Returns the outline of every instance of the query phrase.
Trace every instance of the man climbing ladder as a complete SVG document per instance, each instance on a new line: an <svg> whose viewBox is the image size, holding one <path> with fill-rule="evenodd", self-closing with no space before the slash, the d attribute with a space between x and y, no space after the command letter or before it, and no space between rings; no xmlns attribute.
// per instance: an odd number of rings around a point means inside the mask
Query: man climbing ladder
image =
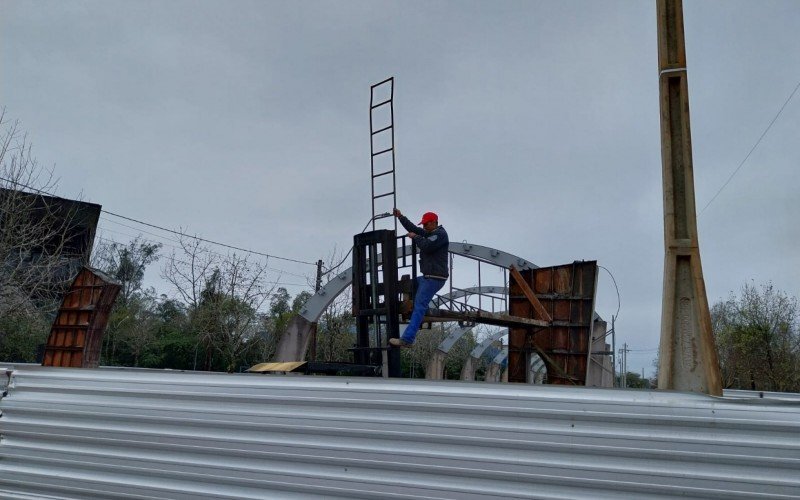
<svg viewBox="0 0 800 500"><path fill-rule="evenodd" d="M418 277L413 311L408 326L400 339L389 339L390 345L396 347L410 347L415 342L416 336L429 305L434 296L444 285L449 276L447 260L448 256L449 240L446 230L438 224L438 215L432 212L426 212L419 224L422 228L416 226L395 207L393 214L409 232L408 235L420 250L420 269L423 275Z"/></svg>

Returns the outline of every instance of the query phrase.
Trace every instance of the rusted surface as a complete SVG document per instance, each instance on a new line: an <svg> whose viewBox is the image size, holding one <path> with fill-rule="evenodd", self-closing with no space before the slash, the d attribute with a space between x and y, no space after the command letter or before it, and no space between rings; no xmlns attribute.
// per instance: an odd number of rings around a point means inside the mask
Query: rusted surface
<svg viewBox="0 0 800 500"><path fill-rule="evenodd" d="M552 325L542 327L510 326L509 331L509 381L526 383L527 379L529 360L532 353L536 352L545 360L548 375L547 382L551 384L585 385L594 312L594 302L597 279L597 261L577 261L572 264L522 271L521 275L533 290L537 298L552 318ZM511 315L530 318L535 316L534 308L519 285L511 280L509 294L509 311Z"/></svg>
<svg viewBox="0 0 800 500"><path fill-rule="evenodd" d="M120 285L96 270L84 267L79 273L65 296L52 327L45 349L42 365L49 366L94 368L98 366L103 337L112 306L120 289Z"/></svg>
<svg viewBox="0 0 800 500"><path fill-rule="evenodd" d="M536 312L539 319L546 321L552 321L552 317L548 313L539 301L531 288L513 264L510 268L510 274L514 280L516 285L517 285L529 301Z"/></svg>

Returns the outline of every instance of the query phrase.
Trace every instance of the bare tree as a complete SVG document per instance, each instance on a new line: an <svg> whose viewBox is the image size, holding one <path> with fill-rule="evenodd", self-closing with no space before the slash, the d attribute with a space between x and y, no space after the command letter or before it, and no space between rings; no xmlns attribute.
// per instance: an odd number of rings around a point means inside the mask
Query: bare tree
<svg viewBox="0 0 800 500"><path fill-rule="evenodd" d="M75 229L78 225L75 208L70 202L44 194L56 190L57 182L51 169L42 168L32 154L32 146L26 134L22 132L18 121L8 122L3 109L0 113L0 220L0 303L0 318L12 312L16 315L31 315L52 313L57 309L60 297L75 274L74 263L81 257L74 247Z"/></svg>
<svg viewBox="0 0 800 500"><path fill-rule="evenodd" d="M176 292L188 305L190 321L206 351L205 369L211 369L211 356L215 353L222 356L227 370L232 371L237 368L237 364L256 343L261 320L259 313L274 289L265 279L266 265L235 254L224 256L213 253L196 239L180 237L181 253L174 252L167 260L162 270L162 277L168 281Z"/></svg>
<svg viewBox="0 0 800 500"><path fill-rule="evenodd" d="M87 213L76 202L48 195L56 190L57 182L52 169L43 168L32 155L32 145L27 135L21 131L19 121L7 121L4 110L0 109L0 358L19 361L35 361L36 346L45 341L50 323L63 295L85 259L95 221L87 224Z"/></svg>
<svg viewBox="0 0 800 500"><path fill-rule="evenodd" d="M352 313L352 299L349 286L345 291L336 298L324 311L318 322L316 340L317 338L317 359L326 362L351 361L352 354L347 350L354 346L355 336L355 323Z"/></svg>
<svg viewBox="0 0 800 500"><path fill-rule="evenodd" d="M334 299L323 312L317 323L316 346L317 360L327 362L352 361L352 354L348 349L354 347L355 341L355 321L352 314L352 288L348 286L345 290ZM343 257L335 248L325 261L324 268L328 270L323 276L325 283L337 278L337 273L346 267L347 254Z"/></svg>

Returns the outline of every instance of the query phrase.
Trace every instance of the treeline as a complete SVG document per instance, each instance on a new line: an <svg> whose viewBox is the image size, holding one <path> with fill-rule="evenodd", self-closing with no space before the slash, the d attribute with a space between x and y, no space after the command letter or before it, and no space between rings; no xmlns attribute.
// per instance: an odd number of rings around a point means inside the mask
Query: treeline
<svg viewBox="0 0 800 500"><path fill-rule="evenodd" d="M722 375L723 387L763 391L800 392L800 329L798 325L798 299L776 289L771 283L757 286L753 283L746 283L738 295L731 293L728 299L714 304L711 311L713 329L716 341Z"/></svg>
<svg viewBox="0 0 800 500"><path fill-rule="evenodd" d="M109 318L100 355L100 365L111 366L235 372L271 359L292 318L301 311L312 292L304 290L293 296L284 288L265 280L265 266L234 254L223 255L212 252L195 239L184 237L175 251L168 255L162 255L162 245L137 238L126 244L97 240L90 265L120 284L120 291ZM8 314L0 316L0 360L16 362L38 362L54 316L53 304L45 309L24 315ZM347 291L336 298L319 319L316 338L316 361L350 362L355 341L355 322L351 312L350 295ZM451 328L439 323L420 335L414 349L402 351L402 370L405 377L423 378L430 358ZM445 366L445 378L457 379L468 354L477 343L475 333L466 334L452 349ZM159 272L168 290L143 287L145 273ZM477 370L480 378L485 370L485 361Z"/></svg>

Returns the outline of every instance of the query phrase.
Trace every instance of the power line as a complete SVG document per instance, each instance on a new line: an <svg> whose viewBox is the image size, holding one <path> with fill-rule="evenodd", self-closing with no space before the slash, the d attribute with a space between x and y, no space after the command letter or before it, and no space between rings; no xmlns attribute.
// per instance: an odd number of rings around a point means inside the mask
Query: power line
<svg viewBox="0 0 800 500"><path fill-rule="evenodd" d="M110 223L119 225L133 230L138 232L150 235L156 238L162 239L166 241L171 241L176 243L180 243L180 240L168 237L151 232L132 226L114 220L106 217L101 217L99 218ZM176 249L181 248L176 246L167 244L169 246ZM124 234L123 232L118 234Z"/></svg>
<svg viewBox="0 0 800 500"><path fill-rule="evenodd" d="M615 287L616 292L618 301L618 307L615 315L614 316L615 319L618 319L618 315L621 307L620 295L618 287L615 279L612 273L605 267L601 265L598 265L598 267L604 269L609 275L610 276Z"/></svg>
<svg viewBox="0 0 800 500"><path fill-rule="evenodd" d="M706 209L711 204L730 182L749 158L776 121L790 101L800 87L800 82L798 82L794 89L778 111L774 117L758 139L744 158L722 186L706 205L703 208L698 216L701 216Z"/></svg>
<svg viewBox="0 0 800 500"><path fill-rule="evenodd" d="M351 246L347 253L346 253L344 257L340 262L323 273L322 272L322 276L326 276L326 275L331 273L337 269L345 262L352 251L353 247ZM372 223L375 219L387 217L392 214L388 213L381 214L370 219L364 227L360 233L364 233L371 222Z"/></svg>
<svg viewBox="0 0 800 500"><path fill-rule="evenodd" d="M195 240L236 250L256 255L292 262L316 266L316 263L278 256L227 244L203 238L197 236L193 236L177 231L122 215L101 208L101 212L119 218L157 229L183 237L187 237ZM17 186L26 188L35 192L56 198L65 199L56 195L36 188L5 177L0 177L0 180L12 183Z"/></svg>
<svg viewBox="0 0 800 500"><path fill-rule="evenodd" d="M195 236L191 236L181 232L169 229L115 213L102 208L102 212L122 219L127 220L150 227L154 228L184 237L188 237L200 241L232 249L266 257L298 263L312 265L316 266L316 263L272 255L227 244Z"/></svg>
<svg viewBox="0 0 800 500"><path fill-rule="evenodd" d="M277 280L273 281L265 280L264 282L268 284L281 285L291 286L308 287L312 286L308 283L303 284L283 282ZM106 238L102 236L97 236L97 238L108 243L115 244L121 244L113 239ZM192 265L185 261L178 259L171 259L175 262L185 265L190 266ZM295 275L296 277L306 278L305 276ZM268 268L264 269L273 270ZM276 271L280 273L280 270ZM130 236L126 235L122 234L125 236Z"/></svg>
<svg viewBox="0 0 800 500"><path fill-rule="evenodd" d="M309 279L309 276L290 272L285 270L271 267L265 265L263 269L270 271L304 279ZM102 228L98 227L99 230L112 232L122 236L134 239L138 237L106 227ZM156 243L181 251L185 250L181 247L159 241L143 239L146 242ZM128 228L136 231L140 231L140 229L108 219L104 218L103 219L112 223L121 225ZM144 231L147 234L170 241L179 242L176 240ZM223 254L211 250L207 250L209 254L224 258L227 257ZM116 244L121 244L121 243L98 236L99 239ZM176 261L186 264L185 262L179 261L176 258Z"/></svg>

